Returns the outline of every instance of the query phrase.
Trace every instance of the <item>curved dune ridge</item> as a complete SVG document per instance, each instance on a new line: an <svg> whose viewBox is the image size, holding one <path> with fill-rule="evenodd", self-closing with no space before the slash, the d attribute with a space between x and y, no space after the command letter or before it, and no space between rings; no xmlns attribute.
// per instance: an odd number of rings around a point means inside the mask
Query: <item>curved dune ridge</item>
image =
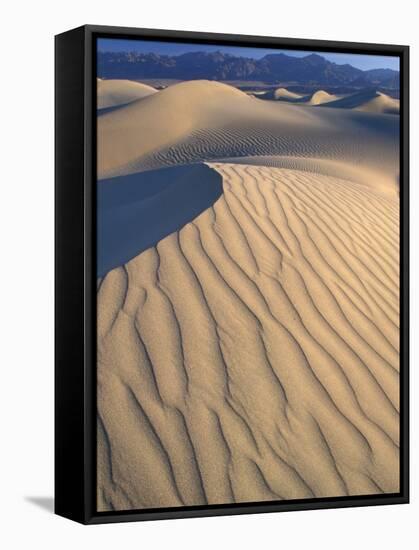
<svg viewBox="0 0 419 550"><path fill-rule="evenodd" d="M285 88L279 88L271 91L265 92L262 98L267 99L276 100L294 103L312 105L318 105L329 102L337 100L338 97L323 90L319 90L309 95L303 95L292 92Z"/></svg>
<svg viewBox="0 0 419 550"><path fill-rule="evenodd" d="M137 166L145 155L152 153L189 135L196 129L208 126L221 127L230 116L237 120L247 108L259 110L249 96L233 87L222 83L205 81L189 81L170 86L156 94L146 97L143 101L130 104L115 111L109 112L98 119L98 172L99 178L140 171Z"/></svg>
<svg viewBox="0 0 419 550"><path fill-rule="evenodd" d="M338 98L334 95L329 93L323 90L319 90L314 93L307 99L307 103L310 105L318 105L328 103L337 99Z"/></svg>
<svg viewBox="0 0 419 550"><path fill-rule="evenodd" d="M274 96L276 99L283 98L290 98L294 99L301 98L301 95L298 94L290 91L285 88L279 88L274 91Z"/></svg>
<svg viewBox="0 0 419 550"><path fill-rule="evenodd" d="M379 177L370 180L383 182L392 181L397 188L398 169L398 143L399 121L397 117L383 117L379 114L362 113L351 110L323 109L310 109L284 102L256 101L244 93L226 84L204 81L193 81L177 84L141 100L101 116L98 120L98 178L104 178L179 164L254 156L274 156L334 160L375 172Z"/></svg>
<svg viewBox="0 0 419 550"><path fill-rule="evenodd" d="M274 90L273 90L271 94L272 99L278 100L293 101L299 100L303 97L301 95L288 90L285 88L279 88Z"/></svg>
<svg viewBox="0 0 419 550"><path fill-rule="evenodd" d="M399 114L400 110L400 101L385 94L374 90L366 90L334 101L327 104L327 107L343 108L372 113L385 114Z"/></svg>
<svg viewBox="0 0 419 550"><path fill-rule="evenodd" d="M399 391L398 326L399 289L398 198L365 185L312 171L231 163L217 163L208 165L223 177L223 193L210 208L124 265L107 273L98 288L98 468L97 502L99 511L385 493L398 492Z"/></svg>
<svg viewBox="0 0 419 550"><path fill-rule="evenodd" d="M151 86L138 82L127 80L109 80L97 79L97 105L98 109L106 109L128 104L139 99L141 99L157 92L157 90Z"/></svg>

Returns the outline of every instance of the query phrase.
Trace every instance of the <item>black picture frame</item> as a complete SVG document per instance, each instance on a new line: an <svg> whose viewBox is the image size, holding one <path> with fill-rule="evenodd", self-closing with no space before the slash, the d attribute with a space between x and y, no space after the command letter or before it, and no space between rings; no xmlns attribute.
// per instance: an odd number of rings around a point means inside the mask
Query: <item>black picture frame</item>
<svg viewBox="0 0 419 550"><path fill-rule="evenodd" d="M409 47L405 46L205 33L96 26L87 25L55 36L55 153L56 157L55 178L55 316L56 320L55 343L55 513L85 524L289 511L409 503L409 115ZM101 37L155 39L169 41L264 47L398 56L400 60L400 94L401 99L400 126L400 187L401 233L400 261L401 273L401 310L400 347L401 371L400 396L401 408L400 493L367 496L305 499L279 502L200 506L116 512L97 512L95 507L96 493L95 455L96 451L96 341L96 271L95 267L96 237L95 230L96 218L95 197L96 173L96 40Z"/></svg>

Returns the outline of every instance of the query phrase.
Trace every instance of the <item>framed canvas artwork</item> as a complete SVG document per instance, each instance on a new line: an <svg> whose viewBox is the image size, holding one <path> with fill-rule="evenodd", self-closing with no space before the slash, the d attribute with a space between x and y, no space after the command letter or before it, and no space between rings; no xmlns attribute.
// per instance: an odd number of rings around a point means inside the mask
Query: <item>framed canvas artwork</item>
<svg viewBox="0 0 419 550"><path fill-rule="evenodd" d="M56 513L83 523L92 523L403 503L408 501L408 46L399 46L86 26L56 36Z"/></svg>

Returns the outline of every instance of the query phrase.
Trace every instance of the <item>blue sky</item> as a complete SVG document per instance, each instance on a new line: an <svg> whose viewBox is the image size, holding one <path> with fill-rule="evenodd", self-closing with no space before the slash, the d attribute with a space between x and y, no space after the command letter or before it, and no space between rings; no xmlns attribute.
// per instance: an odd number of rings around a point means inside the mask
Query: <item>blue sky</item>
<svg viewBox="0 0 419 550"><path fill-rule="evenodd" d="M184 53L200 51L212 52L217 51L234 55L248 57L257 59L272 53L284 53L288 55L299 57L303 57L312 53L316 53L337 64L349 64L360 69L365 70L379 68L388 68L399 70L399 57L379 56L339 53L320 52L257 48L215 45L194 44L171 42L148 41L113 39L98 39L98 50L119 52L124 51L132 51L144 53L153 52L162 55L180 55Z"/></svg>

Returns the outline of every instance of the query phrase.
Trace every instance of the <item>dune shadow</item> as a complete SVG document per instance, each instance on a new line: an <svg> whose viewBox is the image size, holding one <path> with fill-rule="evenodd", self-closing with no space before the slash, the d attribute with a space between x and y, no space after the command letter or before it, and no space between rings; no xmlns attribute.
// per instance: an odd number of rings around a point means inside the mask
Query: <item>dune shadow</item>
<svg viewBox="0 0 419 550"><path fill-rule="evenodd" d="M351 109L358 107L364 103L373 99L379 96L375 88L367 88L331 102L321 104L318 106L325 107L329 107Z"/></svg>
<svg viewBox="0 0 419 550"><path fill-rule="evenodd" d="M125 263L142 252L158 243L161 239L178 230L212 205L222 195L222 176L205 164L195 164L165 168L102 180L97 183L97 276L102 277L110 270Z"/></svg>
<svg viewBox="0 0 419 550"><path fill-rule="evenodd" d="M29 502L50 513L54 513L54 499L53 497L35 496L26 496L25 499L28 503Z"/></svg>
<svg viewBox="0 0 419 550"><path fill-rule="evenodd" d="M107 107L103 107L97 108L97 116L101 116L105 114L110 113L119 109L125 107L131 103L132 102L125 102L127 103L119 104Z"/></svg>

